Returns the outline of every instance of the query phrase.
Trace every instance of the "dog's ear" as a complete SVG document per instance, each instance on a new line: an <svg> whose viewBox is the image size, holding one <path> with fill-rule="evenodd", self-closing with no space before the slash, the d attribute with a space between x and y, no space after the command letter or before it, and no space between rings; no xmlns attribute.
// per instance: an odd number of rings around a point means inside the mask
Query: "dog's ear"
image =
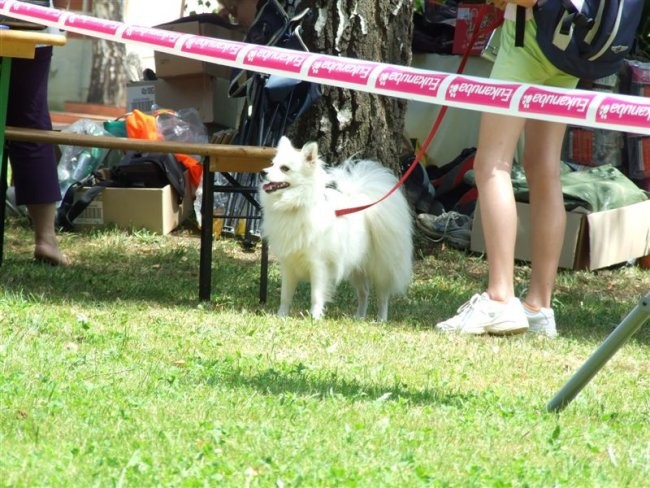
<svg viewBox="0 0 650 488"><path fill-rule="evenodd" d="M288 150L293 149L293 147L291 141L286 136L282 136L278 142L277 151L284 151Z"/></svg>
<svg viewBox="0 0 650 488"><path fill-rule="evenodd" d="M318 146L316 142L311 142L304 145L302 149L302 153L305 160L308 164L315 165L318 163Z"/></svg>

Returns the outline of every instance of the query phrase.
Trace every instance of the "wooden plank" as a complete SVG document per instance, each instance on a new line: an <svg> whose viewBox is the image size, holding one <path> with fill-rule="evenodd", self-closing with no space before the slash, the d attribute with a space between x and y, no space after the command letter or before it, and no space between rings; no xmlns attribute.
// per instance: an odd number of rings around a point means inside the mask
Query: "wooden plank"
<svg viewBox="0 0 650 488"><path fill-rule="evenodd" d="M0 56L15 58L29 59L33 59L35 55L35 48L37 44L57 46L61 46L66 44L66 37L61 35L56 35L38 31L0 29Z"/></svg>
<svg viewBox="0 0 650 488"><path fill-rule="evenodd" d="M64 101L64 112L81 113L109 118L119 118L126 115L126 107L113 106L109 105L72 101Z"/></svg>
<svg viewBox="0 0 650 488"><path fill-rule="evenodd" d="M76 11L87 13L91 10L84 10L84 0L54 0L54 7L58 9ZM92 0L87 0L86 5L88 9L92 8Z"/></svg>
<svg viewBox="0 0 650 488"><path fill-rule="evenodd" d="M259 172L270 166L273 155L261 157L252 158L246 155L238 156L239 155L221 156L218 155L214 156L210 156L209 163L209 170L213 172L248 172L252 173ZM232 146L235 147L244 147L242 146Z"/></svg>
<svg viewBox="0 0 650 488"><path fill-rule="evenodd" d="M109 117L103 116L84 113L52 111L50 111L50 116L53 126L58 127L62 129L81 119L87 119L98 122L108 121L113 120Z"/></svg>
<svg viewBox="0 0 650 488"><path fill-rule="evenodd" d="M5 39L0 36L0 52L2 56L11 58L32 59L35 57L35 44L26 43L15 39Z"/></svg>
<svg viewBox="0 0 650 488"><path fill-rule="evenodd" d="M271 161L276 152L275 148L221 144L209 144L185 143L173 141L158 141L72 133L61 131L52 131L12 127L8 126L5 133L5 139L15 141L36 142L63 145L105 148L123 150L188 154L196 154L210 157L209 171L257 172L271 165Z"/></svg>
<svg viewBox="0 0 650 488"><path fill-rule="evenodd" d="M4 42L13 41L30 45L42 44L56 46L62 46L66 44L66 37L62 35L46 33L41 31L15 30L8 29L6 30L0 30L0 43L4 44Z"/></svg>

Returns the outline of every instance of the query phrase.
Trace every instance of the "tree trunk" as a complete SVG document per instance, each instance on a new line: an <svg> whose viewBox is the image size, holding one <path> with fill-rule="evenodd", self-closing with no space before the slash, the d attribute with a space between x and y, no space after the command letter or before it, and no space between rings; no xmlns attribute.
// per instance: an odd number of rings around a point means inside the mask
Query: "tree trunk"
<svg viewBox="0 0 650 488"><path fill-rule="evenodd" d="M317 141L325 160L333 164L353 155L365 158L376 159L397 171L402 148L406 101L399 99L346 89L322 86L323 97L315 106L291 127L290 134L296 147L309 140ZM311 17L303 23L305 42L311 51L392 64L411 65L412 15L413 9L411 0L303 0L295 2L297 11L309 6L312 10Z"/></svg>
<svg viewBox="0 0 650 488"><path fill-rule="evenodd" d="M87 103L96 103L109 105L126 106L126 85L127 79L125 62L126 56L126 48L124 44L100 39L92 39L92 63L89 89L87 99ZM119 0L94 0L92 6L92 15L102 19L123 21L123 2Z"/></svg>

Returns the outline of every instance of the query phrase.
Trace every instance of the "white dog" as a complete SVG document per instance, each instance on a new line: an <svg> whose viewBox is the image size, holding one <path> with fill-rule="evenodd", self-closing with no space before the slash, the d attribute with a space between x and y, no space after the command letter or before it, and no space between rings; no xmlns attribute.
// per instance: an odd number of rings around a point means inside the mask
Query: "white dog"
<svg viewBox="0 0 650 488"><path fill-rule="evenodd" d="M267 239L271 251L279 260L281 271L281 298L278 314L283 316L288 314L297 285L301 281L309 281L311 285L311 316L317 320L323 316L325 305L332 297L337 285L345 278L356 288L358 299L357 318L364 318L367 312L369 291L373 286L378 298L378 320L387 320L388 302L391 295L404 293L412 277L412 214L401 189L380 203L362 211L339 217L334 214L336 210L372 203L387 194L398 181L389 169L376 162L367 160L347 161L341 166L327 169L319 157L317 143L308 143L300 150L293 147L288 138L282 136L271 167L264 172L260 186L260 197L262 208L262 236Z"/></svg>

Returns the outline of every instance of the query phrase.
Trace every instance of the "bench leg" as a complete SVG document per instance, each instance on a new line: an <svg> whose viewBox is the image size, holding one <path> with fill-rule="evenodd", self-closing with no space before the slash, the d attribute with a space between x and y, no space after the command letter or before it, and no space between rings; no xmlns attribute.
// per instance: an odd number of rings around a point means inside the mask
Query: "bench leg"
<svg viewBox="0 0 650 488"><path fill-rule="evenodd" d="M547 405L547 410L552 412L561 410L567 406L605 364L624 344L630 338L647 322L650 321L650 293L648 293L614 330L605 341L588 359L583 365L570 379Z"/></svg>
<svg viewBox="0 0 650 488"><path fill-rule="evenodd" d="M203 301L209 301L211 296L212 255L213 235L212 223L213 219L214 193L214 173L209 170L209 159L206 158L206 162L203 168L203 182L201 208L201 218L202 222L201 229L200 259L199 278L199 299Z"/></svg>
<svg viewBox="0 0 650 488"><path fill-rule="evenodd" d="M0 266L3 260L4 242L7 186L8 166L8 160L5 142L6 119L9 90L9 86L11 71L11 57L6 56L2 58L0 66L0 196L1 200L0 205Z"/></svg>
<svg viewBox="0 0 650 488"><path fill-rule="evenodd" d="M215 173L209 171L209 161L204 166L201 208L201 218L202 222L201 229L199 282L199 299L203 301L210 301L211 293L212 255L213 235L212 223L213 219L214 191L221 191L229 193L237 193L242 195L253 205L259 209L259 204L252 195L256 192L256 187L244 187L228 173L222 174L231 185L226 187L220 185L215 187L214 179ZM266 303L268 284L268 243L262 240L259 298L260 303Z"/></svg>
<svg viewBox="0 0 650 488"><path fill-rule="evenodd" d="M3 150L1 151L0 182L0 194L2 197L0 203L0 267L3 263L4 249L5 220L6 218L6 197L8 186L7 177L8 179L8 158L6 149L2 143Z"/></svg>
<svg viewBox="0 0 650 488"><path fill-rule="evenodd" d="M261 258L260 281L260 288L259 293L260 303L265 304L267 300L268 280L268 245L267 241L263 239L262 241Z"/></svg>

